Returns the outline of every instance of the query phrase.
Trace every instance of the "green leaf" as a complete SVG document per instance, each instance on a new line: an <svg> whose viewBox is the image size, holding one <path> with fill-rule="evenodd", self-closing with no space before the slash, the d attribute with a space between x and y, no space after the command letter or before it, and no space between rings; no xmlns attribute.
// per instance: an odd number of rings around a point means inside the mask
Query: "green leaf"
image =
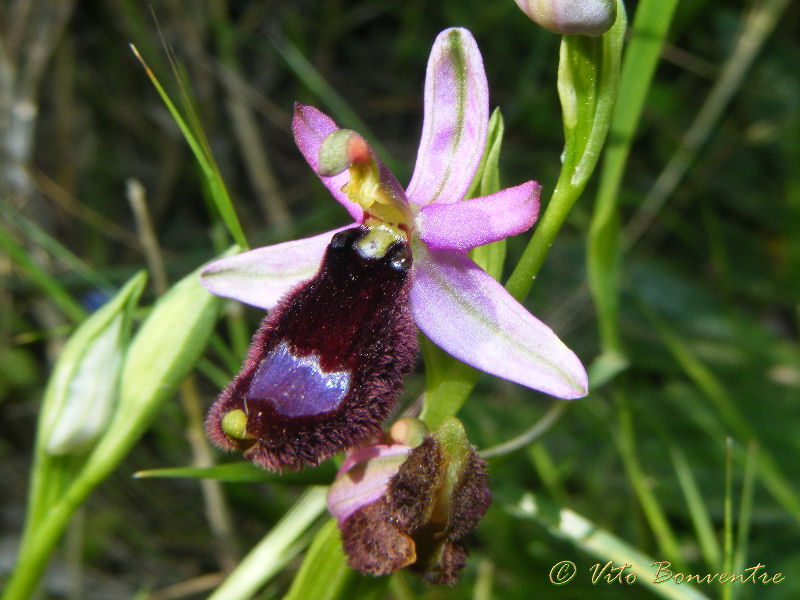
<svg viewBox="0 0 800 600"><path fill-rule="evenodd" d="M283 517L263 540L259 542L209 598L209 600L249 600L270 579L276 574L298 553L298 542L303 534L325 510L327 487L311 487ZM315 598L313 595L306 598Z"/></svg>
<svg viewBox="0 0 800 600"><path fill-rule="evenodd" d="M104 391L107 397L98 399L107 405L96 408L107 412L105 422L110 418L118 386L119 367L114 373L92 373L97 367L97 360L101 361L100 368L113 366L91 352L99 338L108 339L108 332L117 340L112 343L121 346L118 350L120 357L127 338L132 314L146 282L146 274L142 272L135 276L109 301L81 323L67 341L51 373L43 398L38 420L27 517L24 538L35 528L62 493L64 486L70 482L83 461L83 456L78 459L58 458L46 450L53 445L52 433L59 427L61 442L67 443L74 435L64 429L74 425L80 427L82 423L74 423L75 414L66 412L84 400L88 391L83 387L76 389L77 379L91 384L93 379L112 376ZM92 438L82 440L89 446L102 432L94 430ZM69 450L69 444L60 444L57 450ZM71 451L57 454L76 454Z"/></svg>
<svg viewBox="0 0 800 600"><path fill-rule="evenodd" d="M115 469L143 433L162 404L169 399L203 352L215 324L220 300L200 287L198 269L177 283L158 301L132 341L126 355L120 380L120 393L118 407L107 430L98 442L73 480L34 527L27 530L16 569L4 593L4 600L28 598L72 515L85 500L89 493Z"/></svg>
<svg viewBox="0 0 800 600"><path fill-rule="evenodd" d="M347 564L337 524L334 519L330 519L316 535L284 600L372 600L378 600L384 596L389 582L389 577L365 577L350 568Z"/></svg>
<svg viewBox="0 0 800 600"><path fill-rule="evenodd" d="M129 335L132 313L144 288L147 276L145 272L140 272L130 280L115 296L83 322L70 337L63 349L48 381L37 430L37 446L44 446L59 454L67 453L55 450L52 437L55 430L62 427L66 418L75 421L77 415L64 413L77 403L87 404L86 411L98 410L107 412L107 420L110 416L116 394L117 380L121 366L122 355ZM68 443L62 428L60 448ZM103 398L95 398L99 393Z"/></svg>
<svg viewBox="0 0 800 600"><path fill-rule="evenodd" d="M332 482L336 474L336 466L332 461L328 461L313 469L309 469L295 473L280 474L267 472L246 461L221 464L208 467L181 467L154 469L139 471L134 474L134 478L171 478L212 479L225 482L244 483L317 484L326 485Z"/></svg>

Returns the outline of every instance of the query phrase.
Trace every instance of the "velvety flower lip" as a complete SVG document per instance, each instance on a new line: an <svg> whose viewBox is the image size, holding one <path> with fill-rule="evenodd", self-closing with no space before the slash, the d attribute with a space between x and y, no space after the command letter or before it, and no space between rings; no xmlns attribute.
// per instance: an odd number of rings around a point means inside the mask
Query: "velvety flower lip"
<svg viewBox="0 0 800 600"><path fill-rule="evenodd" d="M388 169L369 149L367 158L375 180L403 214L410 210L411 220L404 231L413 254L410 305L417 326L435 343L458 359L477 368L566 400L586 395L588 387L587 373L579 360L547 326L533 316L500 285L465 254L469 249L528 230L538 217L540 185L532 180L485 197L464 199L484 151L489 121L488 84L475 38L466 29L454 28L440 32L433 46L426 71L422 136L412 180L405 192ZM211 263L202 274L202 284L211 292L269 310L275 306L282 295L316 273L331 237L340 229L308 238L262 248ZM340 130L332 119L314 107L296 104L292 126L297 146L320 180L359 225L370 218L369 209L358 203L352 191L353 168L343 155L341 172L320 174L320 150L331 134Z"/></svg>

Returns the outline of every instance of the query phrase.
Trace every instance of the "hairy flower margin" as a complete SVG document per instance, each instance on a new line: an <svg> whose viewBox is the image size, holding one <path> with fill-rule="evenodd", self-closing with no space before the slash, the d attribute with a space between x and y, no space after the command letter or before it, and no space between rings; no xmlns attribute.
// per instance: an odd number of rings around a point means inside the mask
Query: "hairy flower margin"
<svg viewBox="0 0 800 600"><path fill-rule="evenodd" d="M566 400L581 397L587 393L587 375L580 361L547 326L532 315L499 284L465 254L471 249L528 230L538 217L540 186L532 180L485 197L464 199L485 148L489 117L488 84L477 44L468 29L452 28L438 34L428 61L424 93L424 117L421 142L412 179L406 191L363 141L354 155L352 143L330 160L343 170L330 175L331 165L320 165L320 151L328 135L340 130L331 118L315 108L296 104L292 126L298 148L336 200L346 208L357 226L369 221L374 208L353 192L353 164L370 165L384 197L389 197L406 221L401 223L413 256L409 300L414 322L431 340L457 359L484 371ZM261 248L210 263L201 274L202 284L212 293L269 310L276 307L285 294L316 275L333 235L353 225L308 238Z"/></svg>

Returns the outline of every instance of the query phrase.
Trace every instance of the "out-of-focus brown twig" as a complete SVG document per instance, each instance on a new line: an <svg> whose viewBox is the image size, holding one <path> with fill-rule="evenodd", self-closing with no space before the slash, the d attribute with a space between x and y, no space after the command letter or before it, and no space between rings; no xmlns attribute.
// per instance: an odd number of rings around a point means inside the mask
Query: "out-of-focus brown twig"
<svg viewBox="0 0 800 600"><path fill-rule="evenodd" d="M48 62L74 9L74 0L18 0L7 6L6 19L0 32L0 193L19 206L29 201L35 189L29 174L35 139L35 129L38 111L37 97L43 75Z"/></svg>

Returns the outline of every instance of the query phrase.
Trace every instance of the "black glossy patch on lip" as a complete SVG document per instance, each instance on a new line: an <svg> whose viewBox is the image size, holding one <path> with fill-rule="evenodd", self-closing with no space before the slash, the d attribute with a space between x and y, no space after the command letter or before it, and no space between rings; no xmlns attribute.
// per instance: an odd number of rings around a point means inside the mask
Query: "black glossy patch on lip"
<svg viewBox="0 0 800 600"><path fill-rule="evenodd" d="M382 422L388 417L402 388L402 377L412 370L417 351L417 334L408 303L410 281L411 253L407 243L395 242L381 258L364 258L353 245L368 231L366 227L357 227L337 233L330 242L318 274L285 296L278 305L262 322L253 339L243 368L210 409L206 422L207 434L216 445L227 450L241 449L252 462L269 470L295 470L307 465L315 465L333 454L360 443L379 433ZM242 410L247 416L247 440L231 439L222 429L222 418L232 410Z"/></svg>

